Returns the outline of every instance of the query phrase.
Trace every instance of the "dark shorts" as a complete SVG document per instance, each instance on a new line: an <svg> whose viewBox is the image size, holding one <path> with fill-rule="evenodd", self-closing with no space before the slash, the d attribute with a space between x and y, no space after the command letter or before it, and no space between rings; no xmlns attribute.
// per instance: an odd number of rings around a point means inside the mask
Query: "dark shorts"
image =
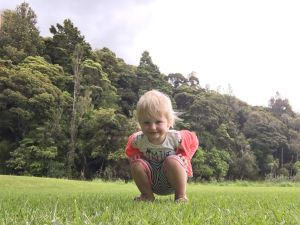
<svg viewBox="0 0 300 225"><path fill-rule="evenodd" d="M137 159L132 162L138 162L142 163L145 168L149 181L152 185L152 189L155 194L162 195L166 195L173 194L175 190L174 189L169 183L165 174L164 163L164 161L149 161L142 159ZM168 156L168 158L170 157L177 161L185 168L186 168L183 161L182 161L180 157L176 155L171 155L173 156Z"/></svg>

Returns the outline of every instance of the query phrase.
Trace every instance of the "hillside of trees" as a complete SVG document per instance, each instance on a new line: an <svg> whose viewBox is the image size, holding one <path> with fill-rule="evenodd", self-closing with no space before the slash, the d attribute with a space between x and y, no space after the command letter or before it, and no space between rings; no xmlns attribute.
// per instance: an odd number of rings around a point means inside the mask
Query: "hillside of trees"
<svg viewBox="0 0 300 225"><path fill-rule="evenodd" d="M139 96L148 90L155 89L162 91L170 96L181 120L176 123L175 129L188 129L194 131L200 139L201 144L193 160L194 180L228 180L243 179L256 180L279 176L300 177L300 115L293 111L287 99L283 99L278 93L270 98L269 107L251 106L230 94L222 94L201 86L201 81L192 73L186 76L179 73L163 74L152 60L149 52L143 52L138 66L129 65L108 48L92 49L76 26L68 19L49 27L52 37L41 37L36 25L38 17L25 1L14 10L5 10L2 15L2 22L0 30L0 174L9 174L86 179L100 178L107 179L130 179L127 160L124 154L124 147L130 134L136 130L135 113L135 106Z"/></svg>

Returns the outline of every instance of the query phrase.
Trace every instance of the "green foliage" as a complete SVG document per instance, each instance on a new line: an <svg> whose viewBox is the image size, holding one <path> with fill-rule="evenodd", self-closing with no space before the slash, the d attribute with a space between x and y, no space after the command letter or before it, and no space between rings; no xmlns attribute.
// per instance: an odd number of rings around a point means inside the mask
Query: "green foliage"
<svg viewBox="0 0 300 225"><path fill-rule="evenodd" d="M89 177L93 176L97 172L102 173L104 169L104 163L108 160L115 161L113 156L122 152L124 153L124 147L126 143L128 135L133 132L134 128L132 123L123 115L118 113L112 108L100 108L100 109L89 111L83 118L78 130L78 134L77 153L78 151L77 165L85 174L85 176ZM91 168L88 168L87 165L95 165ZM124 158L123 154L122 158Z"/></svg>
<svg viewBox="0 0 300 225"><path fill-rule="evenodd" d="M289 150L295 154L296 156L296 160L298 160L300 155L300 132L294 131L291 129L289 131L290 140L289 138Z"/></svg>
<svg viewBox="0 0 300 225"><path fill-rule="evenodd" d="M189 93L183 92L175 94L174 99L179 110L187 110L192 106L195 99L195 96Z"/></svg>
<svg viewBox="0 0 300 225"><path fill-rule="evenodd" d="M37 55L43 48L43 44L41 38L40 38L38 29L36 27L36 16L33 10L29 6L29 4L25 2L15 8L17 9L13 11L7 10L4 11L2 16L3 20L0 30L0 57L11 60L15 63L18 63L24 59L25 57L30 55L33 56Z"/></svg>
<svg viewBox="0 0 300 225"><path fill-rule="evenodd" d="M5 45L7 46L3 46L3 57L4 59L8 59L15 63L19 63L20 62L25 58L26 58L27 54L25 53L23 49L18 50L17 48L10 45Z"/></svg>
<svg viewBox="0 0 300 225"><path fill-rule="evenodd" d="M106 156L111 152L113 152L123 148L126 140L125 135L129 133L130 131L129 125L127 119L123 115L116 113L114 109L109 108L107 109L103 109L93 110L87 118L84 118L80 127L79 136L85 139L85 144L91 152L91 157L94 158Z"/></svg>
<svg viewBox="0 0 300 225"><path fill-rule="evenodd" d="M286 135L287 131L286 125L277 119L273 117L268 113L264 111L253 111L249 116L244 126L243 130L246 137L248 138L258 160L259 166L262 173L267 173L266 162L266 156L269 154L273 154L278 153L283 150L287 148L287 139Z"/></svg>
<svg viewBox="0 0 300 225"><path fill-rule="evenodd" d="M296 175L299 175L300 173L300 161L297 161L294 166L295 168Z"/></svg>
<svg viewBox="0 0 300 225"><path fill-rule="evenodd" d="M289 171L285 168L280 168L278 172L278 174L284 176L284 177L288 177L289 175Z"/></svg>
<svg viewBox="0 0 300 225"><path fill-rule="evenodd" d="M47 75L41 73L37 71L33 71L26 68L20 67L19 70L12 70L8 77L6 77L0 80L1 84L1 92L0 96L1 108L0 114L2 114L1 118L7 118L2 122L6 124L8 129L15 130L21 128L16 133L19 137L23 134L25 127L31 119L40 120L48 120L56 110L56 108L62 105L64 100L61 91L56 86L52 84Z"/></svg>
<svg viewBox="0 0 300 225"><path fill-rule="evenodd" d="M194 179L199 180L197 181L205 179L206 180L211 180L213 176L213 169L209 167L210 166L205 163L205 156L204 158L205 152L202 150L198 150L195 154L192 160L193 167Z"/></svg>
<svg viewBox="0 0 300 225"><path fill-rule="evenodd" d="M12 151L13 147L13 142L11 142L7 139L1 139L0 142L0 174L6 174L10 171L9 170L6 165L6 161L10 158L10 152ZM0 135L3 136L3 134Z"/></svg>
<svg viewBox="0 0 300 225"><path fill-rule="evenodd" d="M272 97L269 102L269 106L273 115L274 115L277 117L279 117L283 115L284 114L291 116L295 116L295 114L292 110L292 108L289 103L289 100L287 99L282 99L282 98L279 93L280 92L277 92L275 97Z"/></svg>
<svg viewBox="0 0 300 225"><path fill-rule="evenodd" d="M71 80L70 76L66 76L64 73L63 68L58 65L54 65L47 62L44 58L40 57L35 57L29 56L31 57L28 57L23 61L21 65L23 68L27 68L32 70L34 72L39 72L46 75L55 86L59 87L62 91L64 90L68 90L68 86L70 85L71 81Z"/></svg>
<svg viewBox="0 0 300 225"><path fill-rule="evenodd" d="M0 122L1 130L0 134L3 139L14 143L15 148L8 148L11 153L11 157L9 161L10 168L15 172L22 173L40 175L46 175L48 169L44 162L53 156L50 153L58 151L58 146L54 142L50 144L42 144L38 130L47 128L50 133L48 135L50 140L57 135L61 135L60 127L61 113L68 105L69 94L64 93L53 84L49 78L51 75L51 67L48 68L48 74L31 68L34 64L24 63L15 68L8 69L9 73L7 73L1 78L0 83L1 92L0 93L0 113L1 117ZM34 61L35 58L29 57L29 60ZM44 63L39 57L37 61L41 60ZM9 158L5 157L6 161ZM33 140L30 142L27 140ZM42 155L48 153L48 155Z"/></svg>
<svg viewBox="0 0 300 225"><path fill-rule="evenodd" d="M116 108L116 104L118 100L117 92L116 88L112 85L106 73L102 71L102 66L98 63L92 60L85 60L82 64L82 78L81 85L83 86L90 91L91 91L91 95L90 95L92 102L91 102L94 106L95 108L104 107L110 107L115 106Z"/></svg>
<svg viewBox="0 0 300 225"><path fill-rule="evenodd" d="M215 131L222 123L228 122L231 118L230 111L228 111L228 107L229 107L226 103L225 99L222 95L213 93L206 95L199 94L190 108L191 119L194 123L193 124L195 129L201 131L207 130L211 132Z"/></svg>
<svg viewBox="0 0 300 225"><path fill-rule="evenodd" d="M57 148L49 143L50 145L48 146L41 142L44 140L34 140L30 138L25 138L20 142L20 146L11 153L11 159L7 162L9 167L13 169L17 174L26 175L33 175L37 176L48 175L49 166L51 161L54 160L57 155Z"/></svg>
<svg viewBox="0 0 300 225"><path fill-rule="evenodd" d="M171 86L166 80L163 74L160 73L158 66L153 63L150 55L148 51L144 51L141 56L139 65L137 68L137 85L139 86L139 90L138 92L139 96L143 94L145 92L152 89L156 89L170 95L171 93Z"/></svg>
<svg viewBox="0 0 300 225"><path fill-rule="evenodd" d="M253 152L249 150L245 150L247 151L241 151L240 153L236 154L234 153L231 157L230 167L229 171L229 175L231 179L237 179L241 180L246 179L254 180L258 178L258 170L257 165L256 158Z"/></svg>
<svg viewBox="0 0 300 225"><path fill-rule="evenodd" d="M72 57L76 47L79 43L83 49L83 59L91 58L92 57L90 44L86 42L77 27L75 27L71 20L67 19L63 20L63 25L57 23L55 28L52 24L50 31L53 35L53 39L45 39L45 56L50 59L53 64L58 64L63 67L66 72L72 74L73 71L72 66Z"/></svg>
<svg viewBox="0 0 300 225"><path fill-rule="evenodd" d="M188 79L183 76L182 74L178 73L173 73L169 74L166 78L167 79L170 84L171 82L172 87L176 89L181 86L188 83Z"/></svg>
<svg viewBox="0 0 300 225"><path fill-rule="evenodd" d="M227 174L229 167L230 156L228 152L220 150L214 148L209 151L198 151L195 155L193 161L192 161L194 166L195 172L195 178L197 179L214 180L223 180Z"/></svg>
<svg viewBox="0 0 300 225"><path fill-rule="evenodd" d="M130 117L133 115L133 111L136 103L138 99L138 95L137 95L139 88L137 81L136 71L136 67L127 64L121 59L117 58L113 52L107 48L103 48L103 49L95 51L96 61L100 63L102 67L103 72L107 74L108 78L111 82L111 83L116 89L118 97L118 103L122 112L127 116Z"/></svg>

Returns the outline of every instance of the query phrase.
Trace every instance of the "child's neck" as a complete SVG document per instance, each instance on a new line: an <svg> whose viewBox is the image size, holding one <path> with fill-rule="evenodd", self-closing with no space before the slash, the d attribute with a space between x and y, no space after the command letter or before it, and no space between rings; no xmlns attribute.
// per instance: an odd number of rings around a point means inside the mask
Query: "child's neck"
<svg viewBox="0 0 300 225"><path fill-rule="evenodd" d="M155 145L159 145L163 144L164 140L165 141L167 134L165 134L162 138L158 139L151 139L148 137L147 137L149 142Z"/></svg>

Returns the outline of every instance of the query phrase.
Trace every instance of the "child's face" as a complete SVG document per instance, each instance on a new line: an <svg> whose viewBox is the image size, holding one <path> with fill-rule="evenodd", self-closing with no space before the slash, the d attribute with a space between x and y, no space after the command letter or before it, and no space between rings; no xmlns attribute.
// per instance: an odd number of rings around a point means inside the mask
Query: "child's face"
<svg viewBox="0 0 300 225"><path fill-rule="evenodd" d="M170 125L166 117L164 116L161 116L157 117L143 117L139 122L142 132L143 130L144 135L146 135L149 141L154 144L162 144L165 139L167 133L170 127Z"/></svg>

